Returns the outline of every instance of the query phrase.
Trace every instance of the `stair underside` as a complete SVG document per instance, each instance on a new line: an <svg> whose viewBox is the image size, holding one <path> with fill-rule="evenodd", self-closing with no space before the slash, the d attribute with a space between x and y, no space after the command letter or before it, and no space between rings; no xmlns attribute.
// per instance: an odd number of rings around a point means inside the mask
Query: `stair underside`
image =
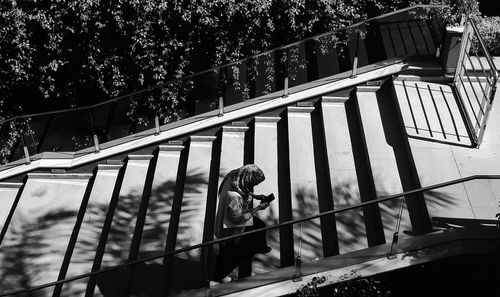
<svg viewBox="0 0 500 297"><path fill-rule="evenodd" d="M325 276L328 280L320 286L326 286L357 277L366 277L386 272L460 255L473 254L487 254L493 257L497 255L496 244L499 236L492 226L488 229L479 228L474 230L457 229L453 230L439 231L426 235L400 240L394 249L391 258L387 257L391 247L391 243L349 253L320 260L314 263L305 263L302 268L303 278L295 283L292 279L295 273L295 267L289 267L230 283L218 285L210 289L213 296L280 296L295 293L299 287L311 282L313 277ZM203 296L204 291L191 291L189 296Z"/></svg>

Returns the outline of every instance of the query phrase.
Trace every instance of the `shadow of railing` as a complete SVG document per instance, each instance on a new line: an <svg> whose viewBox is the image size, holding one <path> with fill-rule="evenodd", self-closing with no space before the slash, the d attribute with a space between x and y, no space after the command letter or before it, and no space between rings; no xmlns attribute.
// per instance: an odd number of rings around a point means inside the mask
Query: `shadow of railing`
<svg viewBox="0 0 500 297"><path fill-rule="evenodd" d="M393 81L396 92L395 97L398 101L405 129L408 137L432 142L464 147L473 147L473 140L467 128L467 120L461 108L455 93L448 83L417 81L409 81L402 79Z"/></svg>
<svg viewBox="0 0 500 297"><path fill-rule="evenodd" d="M165 272L155 262L162 259L170 259L181 267L187 268L184 273L179 275L192 277L192 282L177 282L174 274L169 284L171 291L178 287L180 291L202 288L207 285L208 271L207 273L208 254L206 249L224 241L233 239L258 232L276 230L288 227L311 224L311 230L304 230L311 235L307 238L299 236L299 240L307 241L313 247L322 241L316 221L323 217L334 216L338 219L338 214L343 213L347 214L372 204L386 204L388 207L381 207L382 217L388 217L391 222L401 220L402 214L397 214L396 210L403 197L411 198L420 193L424 194L427 202L445 209L454 203L454 198L441 194L435 190L479 179L500 179L499 175L480 175L455 180L380 198L328 211L317 213L279 224L241 234L181 248L171 252L166 252L146 258L130 261L111 267L102 269L31 288L2 293L0 296L13 296L30 292L36 296L46 296L55 285L59 286L68 283L85 281L91 278L97 278L97 283L102 286L103 293L110 291L111 296L117 292L136 290L153 290L148 286L151 280L157 279L156 275L146 278L134 273L132 278L139 283L130 282L130 271L137 271L146 273ZM10 254L2 253L2 259L9 258L12 263L21 259L23 267L17 266L21 273L2 274L2 279L10 278L10 283L18 288L20 284L24 283L28 286L32 286L33 278L37 276L31 274L34 268L24 261L31 255L50 256L50 242L46 245L40 247L40 242L47 242L37 236L44 237L48 234L24 229L17 233L21 250L10 249ZM39 225L56 226L54 219L64 219L66 212L60 212L49 216ZM356 223L356 216L347 216L341 219L342 224L349 225ZM200 258L189 258L193 250L199 250ZM125 225L134 224L135 220L131 219L121 221ZM128 235L122 234L124 238L123 243L127 247ZM301 200L308 205L311 197ZM199 272L201 272L204 282L199 282ZM350 185L341 186L348 191ZM163 266L167 269L176 268L173 266ZM301 245L295 238L295 246ZM11 266L2 265L2 270ZM304 197L310 195L299 192ZM305 213L310 212L310 209L304 209ZM91 231L99 233L99 229ZM56 234L50 234L52 239ZM161 289L154 289L155 293ZM22 255L23 258L14 258ZM109 289L111 283L114 287ZM195 271L195 267L201 267ZM2 282L3 286L8 282ZM187 284L188 288L182 287ZM308 261L315 261L315 258Z"/></svg>

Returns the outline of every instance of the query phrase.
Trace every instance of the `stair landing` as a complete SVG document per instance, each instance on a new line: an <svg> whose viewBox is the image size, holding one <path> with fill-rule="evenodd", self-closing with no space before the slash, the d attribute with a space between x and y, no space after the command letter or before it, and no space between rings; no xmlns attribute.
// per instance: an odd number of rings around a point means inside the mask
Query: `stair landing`
<svg viewBox="0 0 500 297"><path fill-rule="evenodd" d="M400 108L405 130L410 138L416 138L431 141L471 147L472 142L466 128L465 120L459 109L459 104L456 99L451 88L448 84L439 82L416 80L412 77L400 76L393 81L398 104Z"/></svg>

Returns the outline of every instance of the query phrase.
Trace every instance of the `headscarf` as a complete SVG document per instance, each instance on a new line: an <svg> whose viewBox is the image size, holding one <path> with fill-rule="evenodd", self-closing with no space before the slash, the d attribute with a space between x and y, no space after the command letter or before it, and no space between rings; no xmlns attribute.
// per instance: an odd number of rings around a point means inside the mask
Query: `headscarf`
<svg viewBox="0 0 500 297"><path fill-rule="evenodd" d="M224 178L220 186L219 190L219 194L221 193L222 187L227 180L231 183L231 190L236 192L240 194L246 201L251 197L248 197L252 190L254 186L260 183L265 180L264 174L260 168L256 165L252 164L248 164L236 169L230 171Z"/></svg>

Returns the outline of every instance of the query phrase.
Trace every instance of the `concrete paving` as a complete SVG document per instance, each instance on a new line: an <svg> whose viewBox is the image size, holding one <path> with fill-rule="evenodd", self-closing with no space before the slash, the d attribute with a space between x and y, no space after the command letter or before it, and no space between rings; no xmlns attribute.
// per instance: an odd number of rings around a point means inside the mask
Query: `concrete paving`
<svg viewBox="0 0 500 297"><path fill-rule="evenodd" d="M445 141L435 141L430 137L412 137L416 134L407 129L411 150L422 186L430 185L446 181L477 174L498 174L500 166L497 155L500 150L500 133L494 128L500 126L500 117L498 100L495 100L483 142L479 148L472 148L466 145L462 141L454 143L449 143ZM479 180L451 186L426 194L428 203L429 211L432 216L458 217L492 219L498 211L499 194L496 180L487 181ZM422 89L429 85L431 89L450 87L430 82L418 82ZM401 98L405 94L397 90L403 85L395 82L396 92L400 103L409 98ZM463 122L459 111L455 108L451 110L455 118ZM406 128L410 125L408 115L403 113ZM437 126L438 124L435 117L431 125ZM410 100L417 100L416 96L410 96ZM461 137L464 132L460 132Z"/></svg>

